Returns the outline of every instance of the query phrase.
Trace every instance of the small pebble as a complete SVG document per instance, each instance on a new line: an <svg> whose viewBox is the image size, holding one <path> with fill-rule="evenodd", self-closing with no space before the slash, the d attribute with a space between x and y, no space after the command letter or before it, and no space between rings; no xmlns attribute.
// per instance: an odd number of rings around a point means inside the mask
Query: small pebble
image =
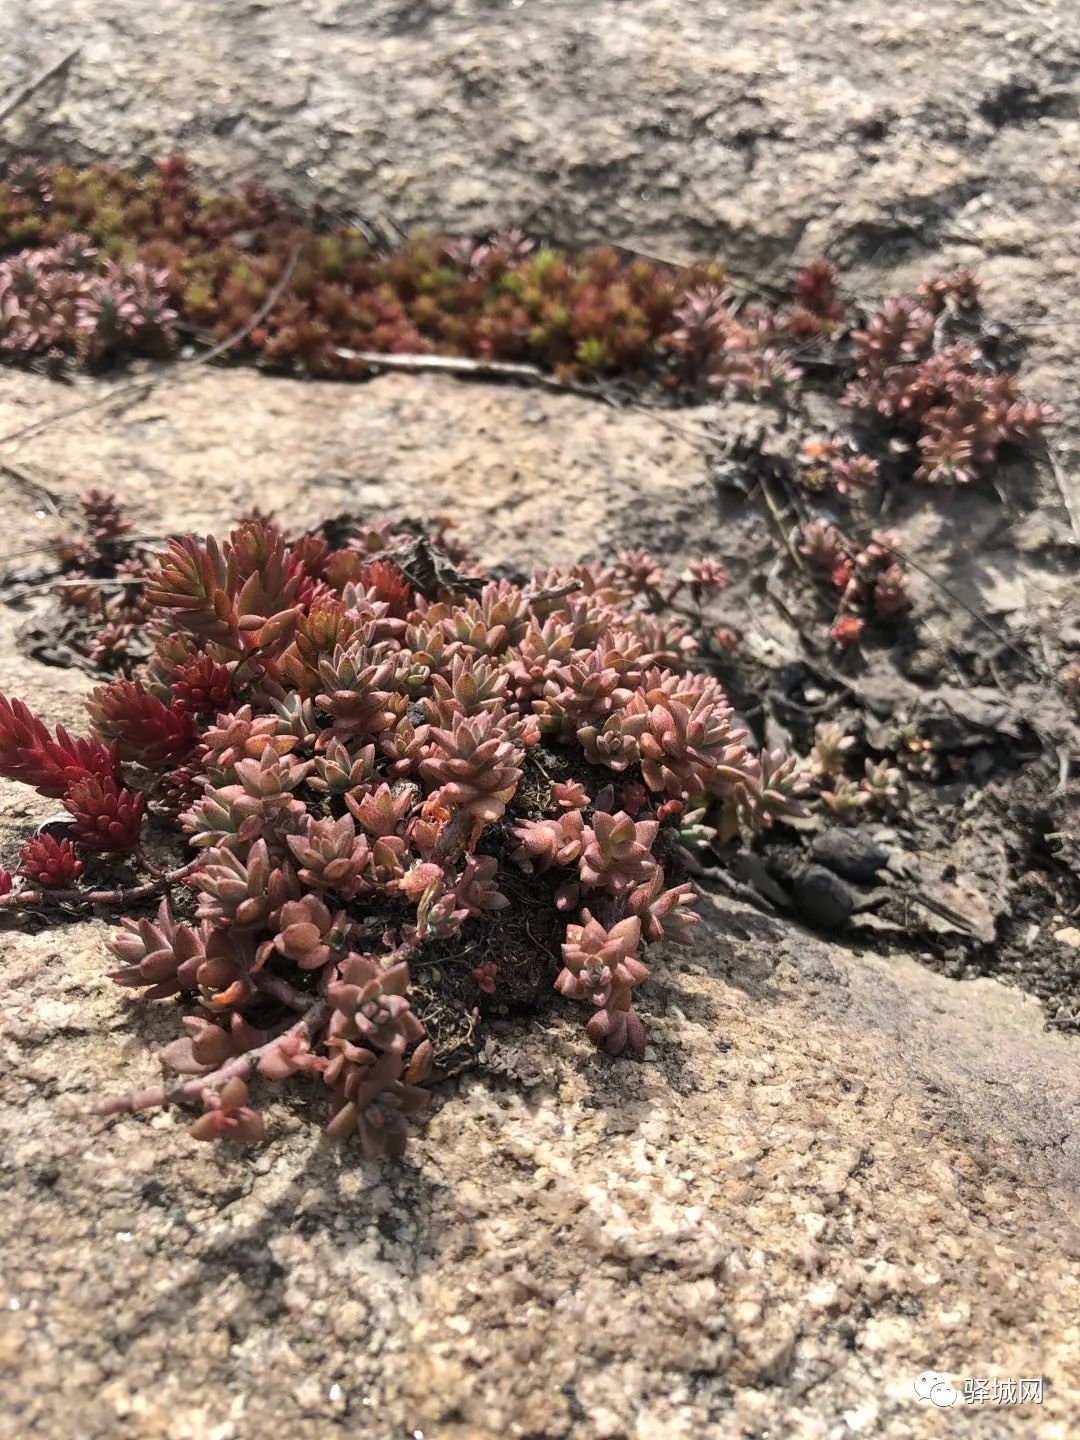
<svg viewBox="0 0 1080 1440"><path fill-rule="evenodd" d="M859 883L869 883L888 863L888 852L863 829L834 827L816 836L810 846L811 858L846 879Z"/></svg>
<svg viewBox="0 0 1080 1440"><path fill-rule="evenodd" d="M821 865L811 865L797 878L793 894L799 913L810 923L824 930L839 930L847 923L853 913L855 898L847 884L832 871Z"/></svg>

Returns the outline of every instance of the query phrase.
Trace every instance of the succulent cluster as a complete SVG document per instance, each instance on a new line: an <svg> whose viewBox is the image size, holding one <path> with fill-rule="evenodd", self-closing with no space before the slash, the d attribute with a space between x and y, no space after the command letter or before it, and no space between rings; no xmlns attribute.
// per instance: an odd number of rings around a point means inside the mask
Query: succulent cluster
<svg viewBox="0 0 1080 1440"><path fill-rule="evenodd" d="M829 636L837 644L845 648L856 644L869 621L895 621L910 609L907 572L897 556L895 538L887 533L875 532L864 546L852 541L834 525L812 520L800 528L797 547L813 573L829 584L839 597Z"/></svg>
<svg viewBox="0 0 1080 1440"><path fill-rule="evenodd" d="M804 488L812 492L833 491L842 496L859 495L870 490L877 484L879 476L879 463L873 457L857 451L851 443L845 443L832 436L817 435L808 437L801 447L797 459L797 478Z"/></svg>
<svg viewBox="0 0 1080 1440"><path fill-rule="evenodd" d="M886 760L876 761L865 759L861 774L856 778L847 773L851 753L856 741L837 723L821 722L815 728L815 742L810 754L810 771L820 801L838 820L851 821L870 811L887 811L900 800L903 788L902 772Z"/></svg>
<svg viewBox="0 0 1080 1440"><path fill-rule="evenodd" d="M201 192L185 159L171 156L145 175L96 164L85 169L16 161L0 184L0 249L11 256L0 267L0 358L66 357L98 362L121 350L157 351L167 344L174 318L203 342L238 337L232 353L276 370L345 379L369 373L360 353L426 353L537 364L564 378L625 377L691 399L716 389L787 406L809 359L849 381L846 397L863 429L911 437L918 450L917 479L935 483L969 481L992 462L1004 444L1027 446L1051 416L1048 407L1024 400L1013 375L995 366L983 344L975 278L967 271L931 279L915 297L889 298L861 329L857 311L842 299L837 274L825 260L810 264L769 304L733 291L719 262L676 267L599 248L573 253L535 244L514 229L481 242L416 233L388 250L366 226L342 223L318 208L304 216L257 185L232 195ZM829 484L845 495L874 483L878 461L846 442L819 438L810 442L799 473L813 489Z"/></svg>
<svg viewBox="0 0 1080 1440"><path fill-rule="evenodd" d="M89 366L100 365L122 354L164 354L169 350L176 313L167 302L165 274L137 261L118 259L96 264L97 252L84 235L71 232L50 247L23 251L0 262L0 359L7 363L39 362L56 369L70 361Z"/></svg>
<svg viewBox="0 0 1080 1440"><path fill-rule="evenodd" d="M66 243L71 232L86 233L104 265L139 263L163 278L170 302L191 329L207 339L224 339L250 324L295 256L290 278L269 314L245 339L243 351L270 367L335 378L364 374L367 366L339 351L427 352L539 363L563 375L646 373L667 369L661 343L671 330L673 313L687 289L723 280L720 266L705 263L684 272L643 260L625 261L608 248L573 254L536 246L513 230L481 243L417 234L387 253L364 227L339 223L319 210L303 217L267 191L251 185L238 195L206 195L195 187L188 163L174 156L144 176L97 164L84 169L19 163L0 186L0 247L11 250Z"/></svg>
<svg viewBox="0 0 1080 1440"><path fill-rule="evenodd" d="M800 304L792 311L737 306L734 292L712 283L687 289L673 313L671 330L662 340L662 347L670 353L675 368L668 382L695 392L707 384L748 398L783 404L802 377L802 371L793 361L790 348L796 337L809 338L827 335L834 326L834 319L815 315ZM801 293L805 271L796 279L796 294Z"/></svg>
<svg viewBox="0 0 1080 1440"><path fill-rule="evenodd" d="M111 493L91 489L79 497L82 534L55 539L52 548L61 570L56 593L65 613L65 640L75 651L87 657L101 670L128 673L133 665L148 654L147 607L143 594L146 551L132 533L131 521Z"/></svg>
<svg viewBox="0 0 1080 1440"><path fill-rule="evenodd" d="M925 283L917 297L887 299L864 327L852 333L855 373L844 398L862 420L914 439L919 460L913 478L929 484L969 484L994 464L1003 445L1028 446L1054 417L1050 406L1024 399L1014 375L993 365L982 344L977 279L970 271L961 270Z"/></svg>
<svg viewBox="0 0 1080 1440"><path fill-rule="evenodd" d="M490 581L433 550L425 537L380 526L334 527L291 538L263 519L241 523L225 540L178 537L137 580L131 618L152 648L144 666L95 688L87 701L92 737L54 733L19 700L0 700L0 773L60 799L72 820L63 835L32 838L19 857L23 882L0 899L7 910L56 887L75 896L86 856L141 853L147 836L176 846L181 867L137 892L163 894L156 915L133 915L112 942L115 981L155 999L181 995L194 1006L185 1037L162 1054L177 1083L104 1105L108 1112L182 1101L203 1106L193 1135L251 1140L262 1132L246 1088L252 1077L309 1073L329 1087L332 1134L358 1133L366 1154L398 1153L433 1053L410 997L410 962L434 944L453 966L456 942L528 891L566 931L557 990L591 1007L588 1036L609 1055L642 1055L645 1035L632 995L649 974L642 954L661 939L682 940L694 920L691 888L670 870L682 823L710 812L725 835L798 809L799 778L778 754L753 755L716 680L685 667L693 641L656 592L711 594L727 580L716 560L697 561L673 584L646 553L538 574L530 582ZM123 517L99 494L83 501L96 547L123 546ZM500 989L499 966L489 959L472 970L477 1000Z"/></svg>

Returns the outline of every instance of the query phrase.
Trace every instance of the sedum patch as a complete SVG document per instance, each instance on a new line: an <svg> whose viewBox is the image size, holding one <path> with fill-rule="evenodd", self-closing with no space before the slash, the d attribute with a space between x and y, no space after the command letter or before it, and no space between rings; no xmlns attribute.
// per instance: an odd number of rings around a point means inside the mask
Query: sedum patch
<svg viewBox="0 0 1080 1440"><path fill-rule="evenodd" d="M418 233L390 244L363 224L347 223L317 207L305 214L256 185L232 195L202 192L184 158L172 156L144 175L100 165L82 168L17 161L0 187L0 360L50 366L107 364L131 355L161 355L184 340L204 345L236 338L231 354L279 372L343 379L369 375L363 353L451 356L535 365L562 379L600 384L613 380L684 402L732 393L791 409L803 384L820 383L840 394L853 417L851 434L813 437L802 459L799 478L811 489L846 495L875 485L881 470L928 485L970 483L991 470L1005 448L1030 449L1052 417L1049 407L1026 399L995 334L980 311L977 278L967 269L929 279L914 296L891 297L870 312L843 291L834 267L822 260L804 267L788 287L743 294L718 260L675 266L601 247L574 252L537 244L515 229L481 240Z"/></svg>
<svg viewBox="0 0 1080 1440"><path fill-rule="evenodd" d="M644 551L515 580L489 580L444 538L438 547L419 532L338 522L292 537L264 518L245 521L224 538L183 536L143 559L116 504L96 491L83 498L88 538L61 548L84 577L109 572L124 594L109 626L127 630L122 673L90 693L88 737L52 730L20 700L0 698L0 773L59 799L71 819L26 844L16 877L0 871L0 907L8 911L83 901L131 908L111 942L112 980L152 1001L183 999L185 1033L163 1051L164 1084L99 1105L110 1114L175 1103L197 1107L196 1139L258 1140L264 1128L248 1089L253 1077L311 1076L328 1090L329 1131L340 1140L357 1134L366 1156L400 1153L436 1052L424 1024L434 976L446 975L473 1006L491 997L522 998L521 973L549 982L588 1011L587 1036L608 1056L642 1057L646 1034L634 1004L652 946L685 940L695 920L692 887L680 876L680 842L706 830L729 838L799 808L800 771L777 754L753 755L718 682L693 665L694 641L677 613L677 596L690 595L689 616L727 580L716 560L698 561L672 583ZM501 949L476 945L495 927L515 939ZM562 962L552 965L536 935L557 937ZM148 860L146 849L173 862L167 874ZM417 1004L416 969L428 976Z"/></svg>

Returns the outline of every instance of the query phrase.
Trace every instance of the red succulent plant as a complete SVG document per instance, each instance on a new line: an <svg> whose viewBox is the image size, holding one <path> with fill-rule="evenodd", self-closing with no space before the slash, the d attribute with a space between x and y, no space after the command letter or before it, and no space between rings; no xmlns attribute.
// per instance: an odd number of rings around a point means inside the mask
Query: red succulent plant
<svg viewBox="0 0 1080 1440"><path fill-rule="evenodd" d="M58 840L51 835L44 833L34 837L25 844L19 852L20 872L26 879L45 888L65 889L70 887L82 872L83 866L76 853L74 843L69 839Z"/></svg>

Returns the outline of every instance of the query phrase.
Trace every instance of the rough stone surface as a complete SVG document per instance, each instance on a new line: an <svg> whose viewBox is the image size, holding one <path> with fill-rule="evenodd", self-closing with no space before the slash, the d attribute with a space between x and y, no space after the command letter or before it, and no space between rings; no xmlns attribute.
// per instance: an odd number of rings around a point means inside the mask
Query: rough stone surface
<svg viewBox="0 0 1080 1440"><path fill-rule="evenodd" d="M431 377L386 376L365 385L333 385L270 378L248 370L222 371L199 367L184 379L163 368L161 389L66 421L14 447L22 468L71 499L90 484L113 488L149 534L163 535L172 527L221 527L252 505L276 509L294 525L310 524L343 510L371 513L451 514L463 523L463 536L487 562L567 560L623 542L627 533L652 529L652 517L676 543L694 526L700 544L711 522L711 492L701 449L680 432L692 420L613 410L582 399ZM85 380L68 389L37 376L0 371L0 435L107 393L115 381ZM0 539L0 564L57 527L40 498L5 475L0 493L0 514L10 527ZM748 415L751 407L733 407L732 414Z"/></svg>
<svg viewBox="0 0 1080 1440"><path fill-rule="evenodd" d="M515 223L566 242L617 241L679 255L723 253L754 275L826 252L875 286L883 269L925 273L934 263L977 262L999 314L1031 329L1039 388L1070 398L1056 372L1075 348L1075 335L1046 321L1080 321L1074 286L1079 224L1071 198L1080 132L1076 78L1080 48L1070 0L1010 0L1000 5L931 0L906 8L831 0L769 0L749 6L709 0L334 0L259 0L238 4L185 0L163 8L132 0L10 0L0 15L0 32L12 88L79 44L82 52L65 77L47 86L5 124L2 146L86 158L141 162L179 147L221 180L257 177L307 197L397 222L473 231Z"/></svg>
<svg viewBox="0 0 1080 1440"><path fill-rule="evenodd" d="M1075 1429L1080 1338L1077 1319L1080 1053L1064 1036L1043 1033L1037 1003L988 980L960 986L907 961L863 957L727 904L711 912L693 957L661 963L646 998L651 1050L643 1068L602 1061L563 1010L496 1035L495 1071L444 1090L403 1167L366 1167L319 1140L316 1098L298 1089L268 1104L272 1143L255 1153L216 1153L192 1145L171 1115L103 1124L79 1113L88 1098L150 1082L155 1048L176 1032L173 1007L134 1004L104 979L103 922L2 937L0 1153L0 1436L92 1440L131 1435L177 1440L246 1440L273 1427L293 1437L596 1437L936 1435L941 1418L914 1399L912 1379L930 1367L956 1375L1047 1376L1044 1406L949 1414L953 1433L1064 1439ZM20 461L67 498L89 483L115 484L148 531L219 525L256 499L304 522L339 508L453 510L487 558L559 558L659 534L664 553L699 549L717 523L702 455L661 417L616 414L575 399L391 378L348 390L203 370L122 408L74 418L19 447ZM26 612L0 608L4 685L75 728L89 678L18 654L14 635ZM0 375L0 424L7 430L102 388L88 383L70 397L41 379ZM8 545L38 545L59 523L10 480L0 499ZM28 827L56 805L9 785L0 799L0 854L9 859ZM710 539L725 556L757 543L738 514ZM763 610L755 645L782 643Z"/></svg>
<svg viewBox="0 0 1080 1440"><path fill-rule="evenodd" d="M1 1251L3 1262L0 1435L246 1437L272 1430L305 1440L335 1435L484 1437L919 1436L938 1433L912 1394L912 1379L928 1367L961 1375L1046 1375L1042 1408L949 1416L957 1434L1069 1436L1078 1405L1077 1236L1069 1218L1080 1166L1075 1124L1080 1062L1064 1038L1041 1034L1037 1005L986 981L960 988L909 963L869 961L727 906L692 956L662 966L647 998L650 1049L643 1067L602 1062L561 1013L500 1040L536 1084L468 1078L446 1093L402 1166L366 1166L320 1141L301 1092L269 1104L273 1144L251 1154L193 1147L171 1115L105 1125L76 1115L87 1094L150 1080L149 1048L173 1029L169 1008L134 1008L101 978L100 927L87 923L21 940L5 957Z"/></svg>
<svg viewBox="0 0 1080 1440"><path fill-rule="evenodd" d="M729 903L710 909L693 953L661 961L644 997L651 1042L644 1066L613 1065L592 1053L563 1009L494 1036L495 1066L445 1089L402 1166L368 1166L324 1146L302 1087L268 1100L272 1144L247 1153L189 1145L173 1115L105 1123L84 1118L85 1099L151 1081L153 1049L176 1032L173 1007L134 1005L104 979L103 922L0 937L0 1431L1 1440L244 1440L266 1434L455 1440L641 1440L967 1436L1068 1440L1080 1416L1079 1051L1065 1036L1044 1033L1038 1003L988 979L958 986L905 959L861 956ZM1069 408L1077 221L1067 205L1078 136L1074 29L1066 0L976 4L717 3L399 0L94 5L41 0L4 6L0 26L13 89L78 43L78 62L5 122L1 148L130 161L182 147L217 179L260 178L331 203L464 231L517 222L571 243L607 238L678 255L724 251L747 271L782 270L824 248L874 291L956 261L979 264L994 308L1027 329L1032 389ZM302 523L338 509L452 511L485 559L550 560L645 540L666 556L714 547L747 567L762 543L760 516L729 511L721 532L692 413L668 418L604 410L573 398L391 377L350 389L205 370L2 450L65 498L95 483L116 488L147 532L218 526L255 501ZM1038 512L1014 524L1015 553L981 552L997 514L994 496L970 496L899 515L900 534L975 606L1067 625L1070 598ZM17 653L18 611L0 609L0 683L76 727L87 679ZM912 1379L928 1368L963 1376L1047 1377L1042 1407L933 1410L915 1400ZM35 565L56 522L35 491L0 474L0 563ZM0 373L0 434L103 390ZM0 790L2 857L52 804L8 785ZM754 645L784 649L785 623L759 605Z"/></svg>

